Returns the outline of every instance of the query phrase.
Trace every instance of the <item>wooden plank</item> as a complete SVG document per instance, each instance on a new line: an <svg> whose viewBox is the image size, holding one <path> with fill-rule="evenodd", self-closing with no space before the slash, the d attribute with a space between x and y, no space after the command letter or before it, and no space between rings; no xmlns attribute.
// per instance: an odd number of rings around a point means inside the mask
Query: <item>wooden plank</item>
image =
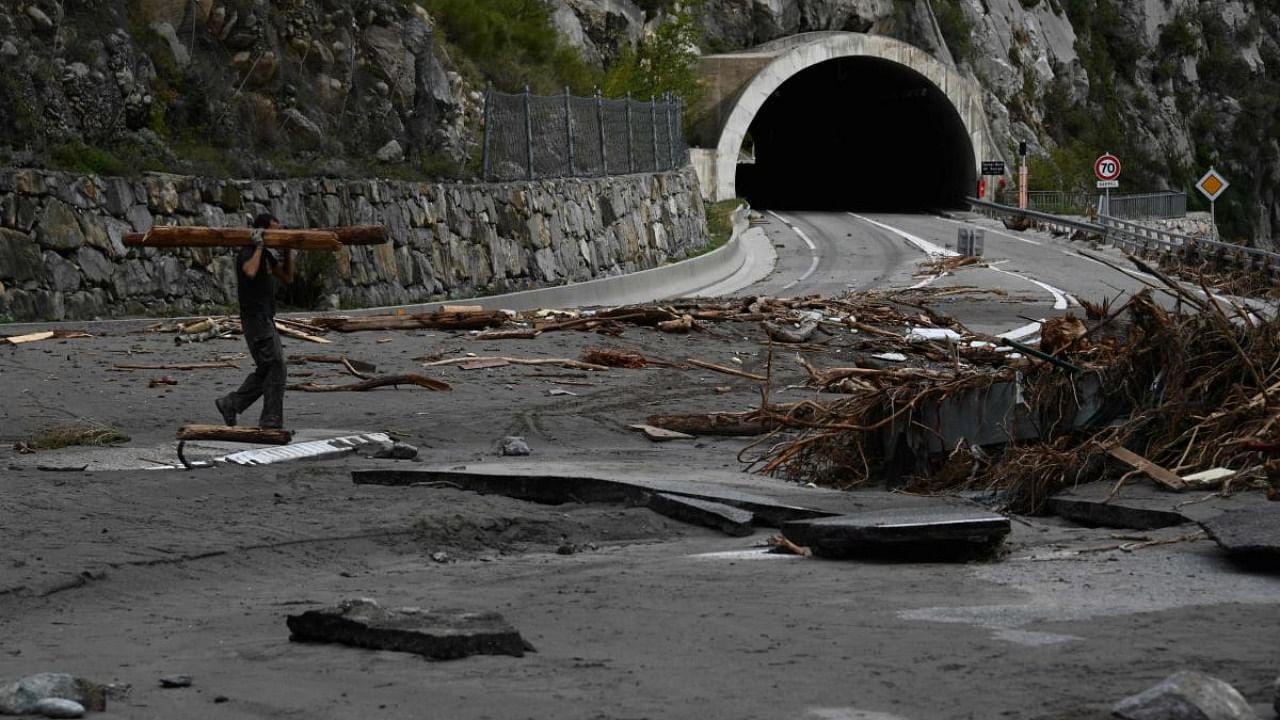
<svg viewBox="0 0 1280 720"><path fill-rule="evenodd" d="M1186 484L1184 480L1174 473L1121 446L1114 446L1107 450L1108 454L1136 470L1143 472L1162 485L1169 489L1177 491L1185 490Z"/></svg>
<svg viewBox="0 0 1280 720"><path fill-rule="evenodd" d="M386 229L383 225L355 225L335 228L331 229L343 245L372 245L383 244L388 241Z"/></svg>
<svg viewBox="0 0 1280 720"><path fill-rule="evenodd" d="M195 424L186 424L179 428L175 437L179 440L215 440L261 444L284 445L291 441L294 432L285 429Z"/></svg>
<svg viewBox="0 0 1280 720"><path fill-rule="evenodd" d="M289 325L284 324L277 320L275 326L278 332L286 336L311 342L321 344L331 344L332 341L325 338L309 334L295 328Z"/></svg>
<svg viewBox="0 0 1280 720"><path fill-rule="evenodd" d="M670 430L646 424L634 424L629 426L630 428L641 432L650 440L656 442L662 442L679 439L695 439L694 435Z"/></svg>
<svg viewBox="0 0 1280 720"><path fill-rule="evenodd" d="M22 335L6 337L5 341L12 345L16 345L45 340L54 337L55 333L51 331L44 331Z"/></svg>

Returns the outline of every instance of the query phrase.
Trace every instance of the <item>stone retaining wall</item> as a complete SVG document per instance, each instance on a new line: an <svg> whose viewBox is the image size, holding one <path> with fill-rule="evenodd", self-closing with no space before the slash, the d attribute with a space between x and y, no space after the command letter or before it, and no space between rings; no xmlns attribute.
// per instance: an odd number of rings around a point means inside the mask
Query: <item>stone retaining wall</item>
<svg viewBox="0 0 1280 720"><path fill-rule="evenodd" d="M707 244L704 211L695 173L687 167L679 172L502 184L442 184L377 180L310 179L270 181L233 181L155 174L132 178L108 178L29 170L0 170L0 322L235 312L235 280L231 249L182 249L124 248L123 235L159 224L246 226L254 213L268 209L290 228L379 223L387 227L392 241L382 246L345 249L337 253L299 253L299 281L284 300L301 309L329 309L404 304L515 291L627 273L654 267Z"/></svg>

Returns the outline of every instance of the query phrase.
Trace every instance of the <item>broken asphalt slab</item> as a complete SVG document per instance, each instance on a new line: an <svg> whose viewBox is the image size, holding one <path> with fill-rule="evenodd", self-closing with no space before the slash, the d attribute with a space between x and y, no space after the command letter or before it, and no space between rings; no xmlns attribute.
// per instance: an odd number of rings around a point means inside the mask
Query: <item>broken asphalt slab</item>
<svg viewBox="0 0 1280 720"><path fill-rule="evenodd" d="M901 508L787 522L782 525L783 535L794 544L810 548L816 555L829 558L882 557L899 560L949 561L974 559L989 555L1011 531L1010 521L1007 517L976 509L935 507L915 509Z"/></svg>
<svg viewBox="0 0 1280 720"><path fill-rule="evenodd" d="M1249 507L1224 512L1199 522L1212 539L1228 553L1243 560L1264 563L1274 566L1280 566L1280 503L1260 501Z"/></svg>
<svg viewBox="0 0 1280 720"><path fill-rule="evenodd" d="M660 493L725 505L753 514L757 523L775 528L790 520L829 516L835 513L813 508L790 505L762 496L696 482L637 478L617 479L576 475L547 474L532 472L516 473L466 469L452 470L429 470L380 469L352 471L353 483L396 486L429 485L449 486L484 494L499 494L516 499L549 504L576 503L607 503L640 506L648 506L653 496Z"/></svg>
<svg viewBox="0 0 1280 720"><path fill-rule="evenodd" d="M662 493L654 493L650 496L648 507L659 514L684 522L714 528L728 535L739 537L748 536L753 533L753 513L720 503Z"/></svg>
<svg viewBox="0 0 1280 720"><path fill-rule="evenodd" d="M536 650L500 615L493 612L472 612L452 609L430 610L415 608L384 608L371 598L345 601L336 606L288 616L286 622L291 632L290 640L298 642L332 642L364 648L408 652L439 660L454 659L481 654L521 656L526 652Z"/></svg>
<svg viewBox="0 0 1280 720"><path fill-rule="evenodd" d="M1140 530L1150 530L1191 522L1203 522L1230 510L1252 506L1261 497L1253 493L1238 494L1229 497L1209 496L1207 491L1170 492L1154 485L1149 480L1135 479L1126 483L1112 496L1113 482L1095 482L1078 485L1049 498L1046 507L1049 513L1088 527L1107 527Z"/></svg>

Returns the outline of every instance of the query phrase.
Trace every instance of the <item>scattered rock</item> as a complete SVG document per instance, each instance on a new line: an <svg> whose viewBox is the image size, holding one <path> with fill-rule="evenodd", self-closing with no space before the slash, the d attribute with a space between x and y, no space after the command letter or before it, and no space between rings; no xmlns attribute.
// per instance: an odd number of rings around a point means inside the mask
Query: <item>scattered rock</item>
<svg viewBox="0 0 1280 720"><path fill-rule="evenodd" d="M471 612L453 609L432 611L415 608L384 609L373 599L346 600L337 606L286 617L293 642L335 642L358 647L409 652L436 659L454 659L477 654L500 654L518 657L534 649L501 615L491 612Z"/></svg>
<svg viewBox="0 0 1280 720"><path fill-rule="evenodd" d="M34 708L34 713L50 718L81 718L85 713L85 707L76 701L57 698L48 698L38 701Z"/></svg>
<svg viewBox="0 0 1280 720"><path fill-rule="evenodd" d="M0 55L7 57L17 57L19 54L19 49L11 40L6 40L2 43L0 43Z"/></svg>
<svg viewBox="0 0 1280 720"><path fill-rule="evenodd" d="M1257 716L1243 696L1230 685L1216 678L1194 671L1183 671L1171 675L1159 684L1136 695L1123 699L1113 707L1112 714L1125 720L1257 720Z"/></svg>
<svg viewBox="0 0 1280 720"><path fill-rule="evenodd" d="M418 455L418 448L412 445L402 442L396 441L391 443L382 443L368 456L374 459L415 459Z"/></svg>
<svg viewBox="0 0 1280 720"><path fill-rule="evenodd" d="M401 162L404 158L404 152L402 147L398 141L393 139L383 146L375 153L375 157L381 162L388 163Z"/></svg>
<svg viewBox="0 0 1280 720"><path fill-rule="evenodd" d="M500 449L500 454L504 456L526 456L531 454L531 449L522 437L518 436L508 436L503 438Z"/></svg>
<svg viewBox="0 0 1280 720"><path fill-rule="evenodd" d="M37 30L43 32L53 31L54 24L50 17L38 7L33 4L26 7L26 14L33 22Z"/></svg>
<svg viewBox="0 0 1280 720"><path fill-rule="evenodd" d="M170 675L159 678L160 685L164 688L183 688L192 686L193 678L189 675Z"/></svg>
<svg viewBox="0 0 1280 720"><path fill-rule="evenodd" d="M40 673L27 676L15 682L0 687L0 715L21 715L35 713L39 702L50 699L71 700L81 706L81 715L86 708L96 711L105 710L105 693L103 687L85 679L64 673ZM79 715L59 715L58 717L79 717Z"/></svg>
<svg viewBox="0 0 1280 720"><path fill-rule="evenodd" d="M431 558L434 562L441 563L449 563L451 559L447 552L442 551L438 551L431 554Z"/></svg>

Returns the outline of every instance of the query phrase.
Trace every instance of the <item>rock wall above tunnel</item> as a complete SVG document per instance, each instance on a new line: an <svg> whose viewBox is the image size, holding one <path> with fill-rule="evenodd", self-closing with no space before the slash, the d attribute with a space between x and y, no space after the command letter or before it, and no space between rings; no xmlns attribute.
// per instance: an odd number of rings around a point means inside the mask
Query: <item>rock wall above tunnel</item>
<svg viewBox="0 0 1280 720"><path fill-rule="evenodd" d="M687 167L679 172L502 184L442 184L368 180L309 179L284 181L231 181L157 174L134 178L109 178L28 170L0 171L0 321L87 319L122 316L236 312L235 274L230 250L124 248L123 235L159 224L245 226L253 213L269 209L288 227L322 227L368 223L385 224L392 241L382 246L346 248L337 253L299 253L297 282L282 298L287 306L316 309L419 303L550 286L649 269L707 245L704 210L695 173Z"/></svg>

